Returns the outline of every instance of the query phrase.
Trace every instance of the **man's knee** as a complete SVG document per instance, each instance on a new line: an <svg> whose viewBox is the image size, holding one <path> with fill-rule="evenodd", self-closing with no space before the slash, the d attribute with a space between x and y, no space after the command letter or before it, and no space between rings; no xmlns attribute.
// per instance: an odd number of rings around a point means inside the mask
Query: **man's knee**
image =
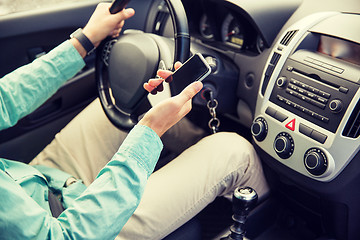
<svg viewBox="0 0 360 240"><path fill-rule="evenodd" d="M214 134L207 137L203 139L204 143L205 144L206 144L209 149L213 149L219 151L229 152L236 153L249 153L253 154L254 153L254 149L251 143L243 137L237 134L238 133L228 132L220 132L215 134Z"/></svg>

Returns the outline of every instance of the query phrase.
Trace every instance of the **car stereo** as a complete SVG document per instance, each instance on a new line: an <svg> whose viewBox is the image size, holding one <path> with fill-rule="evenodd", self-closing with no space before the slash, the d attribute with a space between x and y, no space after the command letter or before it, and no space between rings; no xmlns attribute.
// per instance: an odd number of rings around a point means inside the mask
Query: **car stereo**
<svg viewBox="0 0 360 240"><path fill-rule="evenodd" d="M251 129L255 143L276 160L298 172L311 178L321 181L329 181L336 177L350 161L359 148L360 122L360 104L357 103L360 96L360 31L360 15L348 14L333 12L325 12L311 15L290 27L283 35L274 46L267 62L263 75L256 107L256 114ZM343 22L351 22L355 24L344 28Z"/></svg>
<svg viewBox="0 0 360 240"><path fill-rule="evenodd" d="M335 133L346 111L358 88L358 84L353 82L349 79L344 79L335 75L345 71L349 71L353 70L355 76L360 76L360 71L356 71L343 65L341 66L335 61L320 54L302 50L298 50L287 59L276 81L270 97L270 101L298 115L303 118L308 120L334 133Z"/></svg>

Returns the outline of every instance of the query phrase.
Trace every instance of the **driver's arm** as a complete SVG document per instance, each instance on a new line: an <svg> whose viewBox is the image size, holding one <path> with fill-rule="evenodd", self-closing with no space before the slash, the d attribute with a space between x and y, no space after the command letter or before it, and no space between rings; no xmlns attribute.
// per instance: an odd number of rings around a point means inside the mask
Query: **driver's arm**
<svg viewBox="0 0 360 240"><path fill-rule="evenodd" d="M56 90L85 66L84 62L80 55L69 41L66 41L44 56L41 57L30 64L24 66L12 72L0 79L0 130L10 127L16 124L18 120L35 110L37 108L56 92Z"/></svg>
<svg viewBox="0 0 360 240"><path fill-rule="evenodd" d="M57 91L66 81L72 77L86 65L82 58L86 55L86 51L76 39L73 38L63 43L44 56L41 57L33 62L18 69L6 75L0 79L0 131L16 124L18 120L27 115L36 109ZM134 13L134 9L128 9L113 15L109 13L110 4L101 2L98 6L83 31L83 32L96 47L107 35L116 36L120 31L125 19L131 17Z"/></svg>
<svg viewBox="0 0 360 240"><path fill-rule="evenodd" d="M51 239L55 240L68 239L114 239L138 206L147 180L154 168L162 149L162 144L159 136L147 126L137 125L130 133L110 162L102 169L93 183L79 196L70 203L65 211L57 218L52 217L42 204L47 202L43 200L47 195L47 185L41 177L22 176L27 166L18 162L5 160L0 158L0 197L2 201L0 205L0 225L1 239ZM77 185L81 182L76 182L69 187L68 192L77 195ZM36 187L36 195L29 197L27 190ZM21 187L18 182L22 182Z"/></svg>

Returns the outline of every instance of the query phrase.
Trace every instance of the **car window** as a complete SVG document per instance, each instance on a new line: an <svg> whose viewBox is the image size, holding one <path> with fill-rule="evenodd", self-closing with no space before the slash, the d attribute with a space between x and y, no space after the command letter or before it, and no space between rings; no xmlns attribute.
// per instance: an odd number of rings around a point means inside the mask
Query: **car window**
<svg viewBox="0 0 360 240"><path fill-rule="evenodd" d="M43 8L44 7L48 7L55 4L72 2L89 1L87 0L0 0L0 16L9 14L19 12L30 10Z"/></svg>

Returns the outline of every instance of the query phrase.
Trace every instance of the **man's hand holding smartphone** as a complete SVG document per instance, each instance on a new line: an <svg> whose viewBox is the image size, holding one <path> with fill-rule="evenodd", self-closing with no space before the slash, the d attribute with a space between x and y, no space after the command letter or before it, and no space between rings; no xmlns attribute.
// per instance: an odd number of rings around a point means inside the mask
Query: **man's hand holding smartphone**
<svg viewBox="0 0 360 240"><path fill-rule="evenodd" d="M158 135L160 137L170 128L186 115L192 108L192 99L203 87L202 81L194 81L182 90L182 92L175 96L166 99L162 101L149 110L139 122L140 125L144 125L149 127L155 131ZM160 70L159 74L162 79L151 79L162 83L162 81L173 73L169 71ZM175 63L175 69L177 69L181 66L181 62ZM151 88L154 89L154 87Z"/></svg>

